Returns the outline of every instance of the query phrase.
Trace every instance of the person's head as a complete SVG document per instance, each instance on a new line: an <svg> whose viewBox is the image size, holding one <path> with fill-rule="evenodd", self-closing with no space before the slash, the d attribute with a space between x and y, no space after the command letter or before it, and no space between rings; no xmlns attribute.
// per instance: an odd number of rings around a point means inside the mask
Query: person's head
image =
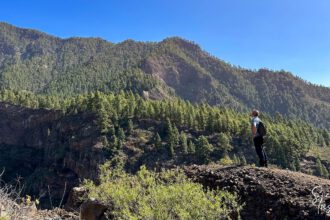
<svg viewBox="0 0 330 220"><path fill-rule="evenodd" d="M259 111L255 109L253 109L251 114L253 117L257 117L259 115Z"/></svg>

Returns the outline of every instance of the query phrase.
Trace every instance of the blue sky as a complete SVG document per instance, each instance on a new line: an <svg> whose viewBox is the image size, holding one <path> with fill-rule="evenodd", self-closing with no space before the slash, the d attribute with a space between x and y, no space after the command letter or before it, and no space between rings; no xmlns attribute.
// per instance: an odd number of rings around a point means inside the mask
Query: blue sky
<svg viewBox="0 0 330 220"><path fill-rule="evenodd" d="M201 0L109 0L1 0L0 5L0 20L22 27L34 28L64 38L72 36L88 36L101 37L112 42L119 42L129 38L142 41L159 41L170 36L179 36L194 41L207 51L223 60L233 64L252 69L256 69L264 67L277 70L284 69L308 81L330 87L330 0L324 0Z"/></svg>

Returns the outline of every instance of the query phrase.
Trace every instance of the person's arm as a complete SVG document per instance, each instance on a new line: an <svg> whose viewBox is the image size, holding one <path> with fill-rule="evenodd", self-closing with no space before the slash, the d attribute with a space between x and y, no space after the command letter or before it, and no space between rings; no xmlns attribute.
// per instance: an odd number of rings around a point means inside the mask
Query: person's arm
<svg viewBox="0 0 330 220"><path fill-rule="evenodd" d="M253 125L251 127L253 136L254 138L257 132L257 129L255 124L251 124Z"/></svg>

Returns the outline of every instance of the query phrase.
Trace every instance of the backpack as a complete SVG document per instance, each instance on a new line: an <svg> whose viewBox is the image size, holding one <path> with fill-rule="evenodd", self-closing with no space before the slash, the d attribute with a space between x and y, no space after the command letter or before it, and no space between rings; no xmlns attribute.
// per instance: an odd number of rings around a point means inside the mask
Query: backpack
<svg viewBox="0 0 330 220"><path fill-rule="evenodd" d="M257 128L257 133L261 136L265 136L267 133L267 129L265 125L262 121L259 121Z"/></svg>

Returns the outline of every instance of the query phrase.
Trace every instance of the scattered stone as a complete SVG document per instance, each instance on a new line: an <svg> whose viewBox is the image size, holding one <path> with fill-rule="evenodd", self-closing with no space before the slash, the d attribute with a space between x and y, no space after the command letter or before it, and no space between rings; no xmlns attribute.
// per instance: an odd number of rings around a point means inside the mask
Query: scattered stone
<svg viewBox="0 0 330 220"><path fill-rule="evenodd" d="M231 166L233 167L219 165L210 167L206 165L200 166L191 166L185 167L186 174L194 180L209 188L214 189L218 188L238 193L240 203L246 203L241 212L241 218L245 220L266 219L277 220L288 219L312 219L316 220L330 219L326 214L327 210L318 210L318 205L313 203L314 198L312 192L313 188L317 186L321 186L324 194L330 193L330 180L325 179L297 172L288 171L275 168L264 168L264 169L248 166ZM328 204L325 197L323 201Z"/></svg>

